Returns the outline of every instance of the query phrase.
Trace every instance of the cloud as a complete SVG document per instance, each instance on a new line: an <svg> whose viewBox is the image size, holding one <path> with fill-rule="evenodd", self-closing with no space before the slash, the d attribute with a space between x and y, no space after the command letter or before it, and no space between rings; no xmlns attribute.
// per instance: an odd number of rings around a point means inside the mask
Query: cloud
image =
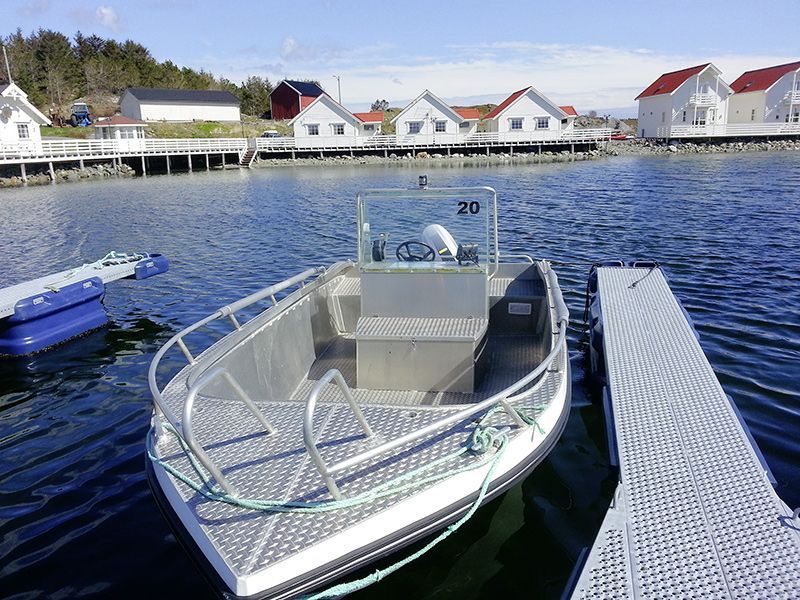
<svg viewBox="0 0 800 600"><path fill-rule="evenodd" d="M94 16L97 23L114 31L118 31L120 23L119 17L114 7L101 5L96 8Z"/></svg>
<svg viewBox="0 0 800 600"><path fill-rule="evenodd" d="M729 83L747 69L792 61L792 56L774 55L753 55L707 51L688 52L680 50L668 53L640 47L627 48L614 46L565 44L543 44L525 41L510 41L442 47L439 52L413 52L386 44L348 48L308 46L291 36L284 38L279 55L271 56L267 52L251 56L243 55L228 59L207 56L207 60L193 59L191 66L203 67L235 81L243 80L248 75L267 75L275 81L286 75L328 81L332 72L341 76L342 94L345 104L355 109L377 97L386 98L394 105L405 99L413 98L427 88L451 103L458 98L474 99L474 103L497 102L514 90L532 85L559 104L573 104L580 111L630 107L630 115L635 114L635 96L662 73L710 61L723 71L723 79Z"/></svg>
<svg viewBox="0 0 800 600"><path fill-rule="evenodd" d="M38 16L48 11L50 7L50 3L49 0L30 0L22 7L17 10L17 14L27 17L34 16Z"/></svg>
<svg viewBox="0 0 800 600"><path fill-rule="evenodd" d="M300 43L296 38L289 36L282 41L279 53L282 58L288 61L309 60L314 59L317 54L316 50L310 46Z"/></svg>

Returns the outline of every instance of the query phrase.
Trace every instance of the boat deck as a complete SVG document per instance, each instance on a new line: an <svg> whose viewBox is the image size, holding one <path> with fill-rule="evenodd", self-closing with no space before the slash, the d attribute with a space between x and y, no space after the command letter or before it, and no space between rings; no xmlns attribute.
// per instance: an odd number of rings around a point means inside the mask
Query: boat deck
<svg viewBox="0 0 800 600"><path fill-rule="evenodd" d="M728 398L721 387L688 322L660 269L604 268L598 270L606 364L620 466L620 484L573 593L573 599L614 598L797 598L800 594L800 525L777 495Z"/></svg>
<svg viewBox="0 0 800 600"><path fill-rule="evenodd" d="M277 429L278 435L264 436L259 424L240 401L199 395L195 411L195 431L206 451L245 498L275 499L303 502L330 499L330 495L304 447L301 423L310 388L332 367L340 370L350 386L355 386L355 342L352 336L340 336L321 354L293 394L284 401L253 400ZM310 514L258 512L207 500L180 482L175 488L182 502L234 573L240 576L252 574L286 558L310 544L327 539L358 522L382 512L416 491L408 491L335 512ZM533 336L497 336L489 341L493 362L477 394L352 389L352 393L380 440L394 439L460 410L465 402L477 402L513 383L539 363L546 353ZM345 471L336 480L345 496L352 497L466 446L476 422L474 418L439 430L435 435L400 447L393 455L380 457ZM323 458L329 465L366 449L363 435L339 389L330 383L319 397L314 428ZM535 418L548 408L565 376L565 369L545 372L542 380L531 388L529 395L514 405ZM197 478L174 437L169 436L156 450L173 467ZM186 369L165 388L162 398L178 415L186 392ZM442 473L483 458L466 453L432 469L429 474ZM491 416L486 424L508 428L511 438L520 431L503 411Z"/></svg>

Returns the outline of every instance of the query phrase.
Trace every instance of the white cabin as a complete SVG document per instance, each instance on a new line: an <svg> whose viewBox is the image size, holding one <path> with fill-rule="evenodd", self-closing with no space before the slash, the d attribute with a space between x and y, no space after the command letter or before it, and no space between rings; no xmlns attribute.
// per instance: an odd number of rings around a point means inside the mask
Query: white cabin
<svg viewBox="0 0 800 600"><path fill-rule="evenodd" d="M728 123L800 123L800 61L791 63L745 72L730 85L734 92L729 101Z"/></svg>
<svg viewBox="0 0 800 600"><path fill-rule="evenodd" d="M427 89L405 107L391 122L395 124L397 143L404 144L414 143L422 145L431 144L438 144L461 141L465 137L475 132L480 118L477 109L457 109L450 106Z"/></svg>
<svg viewBox="0 0 800 600"><path fill-rule="evenodd" d="M346 147L363 145L366 139L380 133L383 120L383 112L353 113L324 93L317 97L288 123L293 127L296 147Z"/></svg>
<svg viewBox="0 0 800 600"><path fill-rule="evenodd" d="M195 121L241 121L240 100L230 92L217 90L196 90L149 88L127 88L120 101L120 111L123 116L133 119L148 121L188 122Z"/></svg>
<svg viewBox="0 0 800 600"><path fill-rule="evenodd" d="M572 106L558 106L530 85L513 93L483 118L488 132L499 132L501 139L513 139L521 141L533 141L556 138L563 131L572 129L577 113Z"/></svg>
<svg viewBox="0 0 800 600"><path fill-rule="evenodd" d="M133 119L120 115L116 115L103 119L99 119L92 125L95 139L112 139L118 141L118 148L122 151L140 150L144 148L145 129L148 125L144 121Z"/></svg>
<svg viewBox="0 0 800 600"><path fill-rule="evenodd" d="M706 127L714 125L724 125L727 121L727 106L732 90L720 77L721 73L712 63L663 74L638 96L638 136L645 138L669 138L672 127Z"/></svg>
<svg viewBox="0 0 800 600"><path fill-rule="evenodd" d="M0 145L6 152L10 149L15 150L28 154L40 154L42 149L40 126L45 125L51 125L51 121L29 101L27 95L14 83L0 84Z"/></svg>

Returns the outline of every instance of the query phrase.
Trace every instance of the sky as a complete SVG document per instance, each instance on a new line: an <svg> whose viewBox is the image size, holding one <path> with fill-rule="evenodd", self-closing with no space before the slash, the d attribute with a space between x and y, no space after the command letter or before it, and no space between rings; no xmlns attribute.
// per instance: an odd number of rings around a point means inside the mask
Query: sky
<svg viewBox="0 0 800 600"><path fill-rule="evenodd" d="M800 59L800 40L796 17L797 0L617 1L524 1L460 0L456 2L406 0L402 2L323 0L235 0L227 2L198 0L0 0L0 35L8 35L19 26L26 33L39 28L55 29L71 36L78 30L120 40L131 39L148 47L156 59L205 70L239 83L249 75L261 75L275 82L285 78L316 78L334 98L338 94L335 74L341 77L342 102L352 110L363 110L379 97L401 106L427 88L453 104L497 103L513 91L532 85L558 104L574 104L582 114L592 109L617 116L635 116L635 96L662 73L711 61L718 66L729 83L744 71Z"/></svg>

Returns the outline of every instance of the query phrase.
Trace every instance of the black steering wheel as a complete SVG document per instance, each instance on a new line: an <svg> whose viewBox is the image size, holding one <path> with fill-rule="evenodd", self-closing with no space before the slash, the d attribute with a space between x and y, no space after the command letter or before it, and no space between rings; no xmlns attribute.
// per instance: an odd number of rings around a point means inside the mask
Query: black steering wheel
<svg viewBox="0 0 800 600"><path fill-rule="evenodd" d="M436 254L435 249L422 242L414 240L409 240L397 245L396 254L398 260L409 262L434 261Z"/></svg>

